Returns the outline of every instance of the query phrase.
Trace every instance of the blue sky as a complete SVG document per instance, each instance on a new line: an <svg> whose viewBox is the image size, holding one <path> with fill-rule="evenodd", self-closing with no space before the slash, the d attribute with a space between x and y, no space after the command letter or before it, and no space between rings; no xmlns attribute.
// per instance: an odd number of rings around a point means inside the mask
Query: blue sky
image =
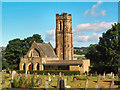
<svg viewBox="0 0 120 90"><path fill-rule="evenodd" d="M55 48L55 36L56 18L56 14L58 13L65 12L69 14L72 14L72 22L74 46L81 47L85 47L91 45L89 44L93 44L98 43L98 39L101 35L104 32L108 29L111 28L111 24L118 21L118 3L116 2L103 2L100 1L96 2L3 2L2 5L2 43L0 46L6 46L8 43L8 41L17 38L23 39L25 38L33 35L34 34L40 34L46 43L50 41Z"/></svg>

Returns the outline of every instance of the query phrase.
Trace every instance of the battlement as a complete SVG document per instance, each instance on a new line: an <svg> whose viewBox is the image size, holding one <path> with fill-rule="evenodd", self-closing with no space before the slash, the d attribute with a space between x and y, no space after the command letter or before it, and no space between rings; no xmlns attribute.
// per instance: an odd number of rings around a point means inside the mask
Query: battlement
<svg viewBox="0 0 120 90"><path fill-rule="evenodd" d="M56 14L56 19L71 19L71 14L68 14L64 12L60 14Z"/></svg>

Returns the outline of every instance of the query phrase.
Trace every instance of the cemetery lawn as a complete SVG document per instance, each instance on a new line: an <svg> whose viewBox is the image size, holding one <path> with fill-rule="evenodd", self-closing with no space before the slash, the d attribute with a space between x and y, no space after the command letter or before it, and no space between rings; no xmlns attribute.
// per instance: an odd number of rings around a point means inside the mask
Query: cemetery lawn
<svg viewBox="0 0 120 90"><path fill-rule="evenodd" d="M115 84L113 88L118 88L118 82L120 85L120 81L119 83L118 80L109 78L108 77L105 79L103 81L101 77L101 79L98 84L97 81L97 76L91 76L93 77L89 76L88 77L88 88L95 88L97 84L99 89L100 88L102 87L105 88L109 88L110 86L111 81L112 81L113 79ZM53 75L50 75L52 81L49 81L48 80L49 76L47 75L35 75L35 78L41 78L42 80L42 84L38 87L33 87L36 88L45 88L45 80L46 82L47 80L49 84L49 86L47 87L52 88L56 88L58 80L58 75L55 76L55 78L53 78ZM85 81L87 80L77 80L73 81L73 78L74 76L62 76L63 79L67 79L67 77L69 77L69 79L67 81L67 86L71 86L71 88L85 88ZM5 82L2 86L2 88L8 88L8 87L10 83L11 77L10 79L9 74L7 74L3 73L2 76L2 80L5 80ZM31 74L29 75L28 76L28 77L32 77L32 74Z"/></svg>

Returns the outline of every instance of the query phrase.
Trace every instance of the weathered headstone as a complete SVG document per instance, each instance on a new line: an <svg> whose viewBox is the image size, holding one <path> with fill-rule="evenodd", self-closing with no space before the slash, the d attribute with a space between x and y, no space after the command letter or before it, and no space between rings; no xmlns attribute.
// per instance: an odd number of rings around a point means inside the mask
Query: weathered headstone
<svg viewBox="0 0 120 90"><path fill-rule="evenodd" d="M59 77L63 76L62 75L61 71L59 74Z"/></svg>
<svg viewBox="0 0 120 90"><path fill-rule="evenodd" d="M104 71L103 78L104 80L106 78L105 73Z"/></svg>
<svg viewBox="0 0 120 90"><path fill-rule="evenodd" d="M90 75L92 78L92 73Z"/></svg>
<svg viewBox="0 0 120 90"><path fill-rule="evenodd" d="M98 85L95 86L96 90L98 89Z"/></svg>
<svg viewBox="0 0 120 90"><path fill-rule="evenodd" d="M76 81L76 77L73 77L73 81Z"/></svg>
<svg viewBox="0 0 120 90"><path fill-rule="evenodd" d="M67 80L68 82L69 78L67 75Z"/></svg>
<svg viewBox="0 0 120 90"><path fill-rule="evenodd" d="M96 70L95 75L97 75L97 71Z"/></svg>
<svg viewBox="0 0 120 90"><path fill-rule="evenodd" d="M48 81L51 81L51 78L50 75Z"/></svg>
<svg viewBox="0 0 120 90"><path fill-rule="evenodd" d="M57 88L60 88L60 85L59 87L60 83L61 77L58 77L57 84Z"/></svg>
<svg viewBox="0 0 120 90"><path fill-rule="evenodd" d="M5 84L5 80L3 80L1 84L3 84L1 85Z"/></svg>
<svg viewBox="0 0 120 90"><path fill-rule="evenodd" d="M48 89L49 88L48 83L49 82L45 81L45 88Z"/></svg>
<svg viewBox="0 0 120 90"><path fill-rule="evenodd" d="M85 82L85 90L88 88L88 78Z"/></svg>
<svg viewBox="0 0 120 90"><path fill-rule="evenodd" d="M63 79L60 80L60 84L59 87L60 85L60 90L65 90L65 86L64 81Z"/></svg>
<svg viewBox="0 0 120 90"><path fill-rule="evenodd" d="M13 80L17 73L16 71L12 71L12 80Z"/></svg>
<svg viewBox="0 0 120 90"><path fill-rule="evenodd" d="M25 73L25 74L27 78L27 69Z"/></svg>
<svg viewBox="0 0 120 90"><path fill-rule="evenodd" d="M100 81L100 73L99 76L97 78L97 83L101 82Z"/></svg>
<svg viewBox="0 0 120 90"><path fill-rule="evenodd" d="M114 87L114 80L112 80L112 82L110 84L110 89Z"/></svg>
<svg viewBox="0 0 120 90"><path fill-rule="evenodd" d="M118 81L118 74L116 74L116 78Z"/></svg>
<svg viewBox="0 0 120 90"><path fill-rule="evenodd" d="M112 75L112 79L114 79L114 72Z"/></svg>
<svg viewBox="0 0 120 90"><path fill-rule="evenodd" d="M65 86L67 86L67 79L64 79Z"/></svg>
<svg viewBox="0 0 120 90"><path fill-rule="evenodd" d="M28 71L28 74L30 74L30 71Z"/></svg>

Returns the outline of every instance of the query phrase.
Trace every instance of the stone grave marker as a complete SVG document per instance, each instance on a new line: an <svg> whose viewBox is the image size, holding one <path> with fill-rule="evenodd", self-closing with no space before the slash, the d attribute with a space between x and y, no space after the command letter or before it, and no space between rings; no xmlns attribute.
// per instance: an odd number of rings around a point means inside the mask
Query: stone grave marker
<svg viewBox="0 0 120 90"><path fill-rule="evenodd" d="M51 81L51 78L50 75L48 81Z"/></svg>
<svg viewBox="0 0 120 90"><path fill-rule="evenodd" d="M62 73L60 71L59 76L60 77L62 77Z"/></svg>
<svg viewBox="0 0 120 90"><path fill-rule="evenodd" d="M5 80L2 80L2 84L1 82L2 85L5 84Z"/></svg>
<svg viewBox="0 0 120 90"><path fill-rule="evenodd" d="M14 79L17 74L17 72L16 71L12 71L12 81Z"/></svg>
<svg viewBox="0 0 120 90"><path fill-rule="evenodd" d="M28 71L28 74L30 74L30 71Z"/></svg>
<svg viewBox="0 0 120 90"><path fill-rule="evenodd" d="M97 83L101 82L100 81L100 73L99 76L97 78Z"/></svg>
<svg viewBox="0 0 120 90"><path fill-rule="evenodd" d="M116 74L116 78L118 81L118 74Z"/></svg>
<svg viewBox="0 0 120 90"><path fill-rule="evenodd" d="M60 88L60 85L59 87L60 83L61 77L58 77L57 84L57 88Z"/></svg>
<svg viewBox="0 0 120 90"><path fill-rule="evenodd" d="M48 84L49 85L47 81L45 81L45 88L48 89L49 88Z"/></svg>
<svg viewBox="0 0 120 90"><path fill-rule="evenodd" d="M67 75L67 80L68 82L69 78Z"/></svg>
<svg viewBox="0 0 120 90"><path fill-rule="evenodd" d="M73 82L76 81L76 77L73 77Z"/></svg>
<svg viewBox="0 0 120 90"><path fill-rule="evenodd" d="M98 89L98 85L95 86L96 90Z"/></svg>
<svg viewBox="0 0 120 90"><path fill-rule="evenodd" d="M88 86L88 78L85 82L85 90L87 90Z"/></svg>
<svg viewBox="0 0 120 90"><path fill-rule="evenodd" d="M64 81L63 79L60 80L60 84L59 87L60 85L60 90L65 90L65 86Z"/></svg>
<svg viewBox="0 0 120 90"><path fill-rule="evenodd" d="M25 73L25 74L27 78L27 69Z"/></svg>
<svg viewBox="0 0 120 90"><path fill-rule="evenodd" d="M112 79L114 79L114 72L112 75Z"/></svg>
<svg viewBox="0 0 120 90"><path fill-rule="evenodd" d="M67 85L67 79L64 79L65 88Z"/></svg>
<svg viewBox="0 0 120 90"><path fill-rule="evenodd" d="M104 80L106 77L105 73L104 71L103 78Z"/></svg>
<svg viewBox="0 0 120 90"><path fill-rule="evenodd" d="M110 84L110 89L114 87L114 80L112 80L112 82Z"/></svg>

